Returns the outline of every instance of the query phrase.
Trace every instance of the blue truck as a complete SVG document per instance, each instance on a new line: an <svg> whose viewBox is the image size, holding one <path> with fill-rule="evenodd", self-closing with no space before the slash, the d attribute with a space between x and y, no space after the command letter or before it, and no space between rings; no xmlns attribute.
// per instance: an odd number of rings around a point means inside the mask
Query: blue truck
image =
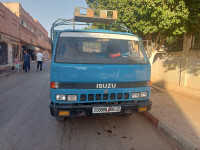
<svg viewBox="0 0 200 150"><path fill-rule="evenodd" d="M151 67L140 38L132 33L126 32L119 32L99 29L81 30L72 29L56 30L53 28L56 26L62 25L71 20L65 20L63 24L62 19L61 23L57 21L53 24L51 32L52 34L52 58L50 76L50 87L51 85L50 93L51 97L50 110L51 115L57 118L57 120L62 121L67 117L90 116L102 115L119 114L129 115L135 112L141 112L150 111L152 103L150 100L151 80L150 82L151 71Z"/></svg>

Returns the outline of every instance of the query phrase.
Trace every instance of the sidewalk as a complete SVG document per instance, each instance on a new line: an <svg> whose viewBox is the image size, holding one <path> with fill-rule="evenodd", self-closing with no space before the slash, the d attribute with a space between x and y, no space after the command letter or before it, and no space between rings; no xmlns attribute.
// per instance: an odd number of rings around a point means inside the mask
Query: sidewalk
<svg viewBox="0 0 200 150"><path fill-rule="evenodd" d="M15 64L9 64L7 65L3 65L1 66L0 64L0 78L5 77L9 75L17 72L15 68L15 70L11 70L11 67Z"/></svg>
<svg viewBox="0 0 200 150"><path fill-rule="evenodd" d="M15 70L11 70L11 68L14 64L14 68L15 66L14 62L13 64L1 65L0 66L0 78L1 78L5 77L9 75L17 72L16 67ZM45 60L44 62L43 60L43 64L44 66L46 62L47 63L52 62L49 60ZM29 62L32 64L38 64L36 63L38 62L34 61ZM22 65L20 65L20 72L23 72L22 67Z"/></svg>
<svg viewBox="0 0 200 150"><path fill-rule="evenodd" d="M14 66L15 68L15 64L13 63L14 64L0 65L0 78L5 77L9 75L17 72L16 68L13 70L11 70L11 67ZM20 72L24 71L22 69L22 65L20 65ZM36 62L34 61L29 62L32 64Z"/></svg>
<svg viewBox="0 0 200 150"><path fill-rule="evenodd" d="M163 133L171 140L181 149L186 150L200 150L200 99L193 99L169 90L166 91L165 89L155 86L153 86L152 91L151 100L153 104L152 109L148 112L143 113L156 127L157 129Z"/></svg>

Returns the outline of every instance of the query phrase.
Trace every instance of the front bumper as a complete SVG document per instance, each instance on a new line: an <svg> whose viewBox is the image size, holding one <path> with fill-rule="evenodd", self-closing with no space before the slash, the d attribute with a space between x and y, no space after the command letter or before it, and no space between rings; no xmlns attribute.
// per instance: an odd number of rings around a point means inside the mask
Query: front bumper
<svg viewBox="0 0 200 150"><path fill-rule="evenodd" d="M152 103L153 102L145 102L143 103L139 103L121 104L112 104L104 105L98 104L85 105L81 104L75 105L55 105L51 104L49 105L50 109L50 112L52 116L59 117L72 117L89 116L105 115L116 114L130 114L136 112L142 112L138 110L140 109L138 108L142 108L146 107L148 109L145 111L150 111ZM93 114L92 112L92 108L95 107L110 107L112 106L121 106L121 112L105 113L97 113ZM67 116L59 116L59 111L69 111L69 115Z"/></svg>

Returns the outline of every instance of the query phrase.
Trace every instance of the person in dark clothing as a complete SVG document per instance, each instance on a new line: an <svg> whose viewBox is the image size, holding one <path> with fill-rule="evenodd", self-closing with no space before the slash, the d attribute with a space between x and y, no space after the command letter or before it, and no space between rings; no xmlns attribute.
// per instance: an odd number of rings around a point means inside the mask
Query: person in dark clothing
<svg viewBox="0 0 200 150"><path fill-rule="evenodd" d="M24 52L24 58L23 56L24 62L24 69L26 73L28 69L29 72L30 68L30 54L27 53L27 51Z"/></svg>

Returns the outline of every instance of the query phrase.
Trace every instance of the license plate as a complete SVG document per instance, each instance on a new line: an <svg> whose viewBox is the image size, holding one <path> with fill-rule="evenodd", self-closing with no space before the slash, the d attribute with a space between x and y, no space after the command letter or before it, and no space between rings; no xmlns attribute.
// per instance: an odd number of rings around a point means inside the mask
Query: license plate
<svg viewBox="0 0 200 150"><path fill-rule="evenodd" d="M93 107L92 113L108 113L117 112L121 112L121 106L112 106L110 107Z"/></svg>

